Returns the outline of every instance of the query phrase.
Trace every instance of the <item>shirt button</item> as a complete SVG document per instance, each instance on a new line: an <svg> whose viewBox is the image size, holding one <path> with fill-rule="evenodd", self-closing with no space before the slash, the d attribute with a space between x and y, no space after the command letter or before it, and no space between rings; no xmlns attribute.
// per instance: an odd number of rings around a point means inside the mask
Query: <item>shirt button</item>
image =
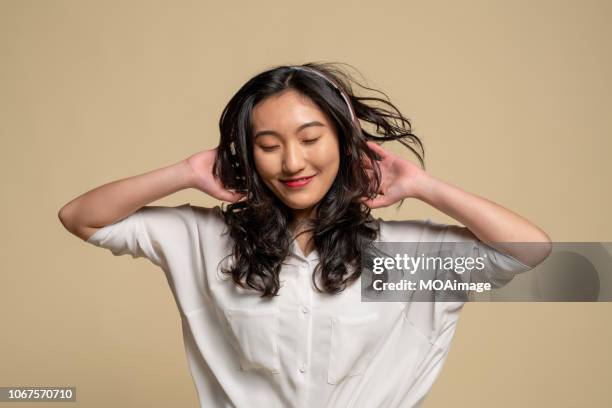
<svg viewBox="0 0 612 408"><path fill-rule="evenodd" d="M306 371L306 365L304 364L302 364L299 369L299 370L301 373L305 373Z"/></svg>
<svg viewBox="0 0 612 408"><path fill-rule="evenodd" d="M309 308L307 306L303 306L302 305L301 310L303 314L308 314L309 312Z"/></svg>

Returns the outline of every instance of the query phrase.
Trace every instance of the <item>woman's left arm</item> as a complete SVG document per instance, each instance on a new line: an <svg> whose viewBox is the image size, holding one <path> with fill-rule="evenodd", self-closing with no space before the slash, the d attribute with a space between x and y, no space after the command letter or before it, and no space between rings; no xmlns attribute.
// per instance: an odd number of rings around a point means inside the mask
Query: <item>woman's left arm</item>
<svg viewBox="0 0 612 408"><path fill-rule="evenodd" d="M369 146L383 158L379 164L382 174L382 181L378 197L363 202L371 208L385 207L405 198L415 198L423 201L458 221L479 239L497 250L510 256L529 266L535 266L544 260L549 254L552 248L551 239L544 231L523 217L489 200L466 191L433 177L416 165L384 149L375 143L368 142ZM366 164L371 173L372 168Z"/></svg>

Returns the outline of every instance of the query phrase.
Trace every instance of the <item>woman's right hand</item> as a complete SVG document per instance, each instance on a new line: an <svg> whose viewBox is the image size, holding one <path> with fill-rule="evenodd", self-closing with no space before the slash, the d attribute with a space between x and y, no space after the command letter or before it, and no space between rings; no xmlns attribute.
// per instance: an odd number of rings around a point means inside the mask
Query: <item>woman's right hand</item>
<svg viewBox="0 0 612 408"><path fill-rule="evenodd" d="M213 174L213 166L217 155L218 147L213 148L215 149L205 150L188 157L186 161L192 171L192 187L196 188L209 195L219 200L230 202L235 202L246 196L245 194L234 192L227 189Z"/></svg>

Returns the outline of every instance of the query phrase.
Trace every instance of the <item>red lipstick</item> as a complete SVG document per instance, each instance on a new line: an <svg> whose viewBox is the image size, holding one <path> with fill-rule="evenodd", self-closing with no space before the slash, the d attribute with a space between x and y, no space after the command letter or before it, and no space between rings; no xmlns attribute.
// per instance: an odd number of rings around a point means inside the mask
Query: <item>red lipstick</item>
<svg viewBox="0 0 612 408"><path fill-rule="evenodd" d="M306 185L311 181L314 176L315 175L301 178L296 178L288 180L281 180L282 183L286 186L292 188L297 188L302 187Z"/></svg>

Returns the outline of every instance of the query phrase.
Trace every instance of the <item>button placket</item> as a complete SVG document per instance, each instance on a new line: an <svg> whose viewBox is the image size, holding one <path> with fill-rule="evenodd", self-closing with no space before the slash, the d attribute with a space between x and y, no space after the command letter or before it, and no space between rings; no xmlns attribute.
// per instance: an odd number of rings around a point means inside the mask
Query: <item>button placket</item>
<svg viewBox="0 0 612 408"><path fill-rule="evenodd" d="M301 317L300 321L301 321L303 337L301 350L298 360L298 372L303 375L308 372L308 367L307 363L310 357L310 350L312 338L311 329L311 323L310 302L311 296L308 282L310 281L310 262L306 260L300 264L302 286L300 288L300 295L298 299L298 310Z"/></svg>
<svg viewBox="0 0 612 408"><path fill-rule="evenodd" d="M309 270L309 261L304 261L301 266L302 272L302 282L305 284L301 286L302 292L300 298L301 299L300 306L300 310L303 315L307 315L309 311L308 302L310 295L308 289L309 286L306 284L310 278L309 274L307 273Z"/></svg>

